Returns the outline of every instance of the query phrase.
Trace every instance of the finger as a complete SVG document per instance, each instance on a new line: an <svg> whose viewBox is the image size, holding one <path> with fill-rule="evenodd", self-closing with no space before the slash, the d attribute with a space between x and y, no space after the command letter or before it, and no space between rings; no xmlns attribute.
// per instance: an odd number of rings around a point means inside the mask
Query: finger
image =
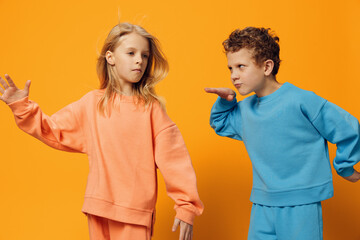
<svg viewBox="0 0 360 240"><path fill-rule="evenodd" d="M204 88L204 90L208 93L216 93L219 91L215 88Z"/></svg>
<svg viewBox="0 0 360 240"><path fill-rule="evenodd" d="M228 95L226 99L229 101L232 101L234 99L234 95Z"/></svg>
<svg viewBox="0 0 360 240"><path fill-rule="evenodd" d="M187 236L187 240L191 240L192 238L192 227L190 226L188 226Z"/></svg>
<svg viewBox="0 0 360 240"><path fill-rule="evenodd" d="M25 85L24 89L28 94L29 90L31 84L31 81L29 80L28 79Z"/></svg>
<svg viewBox="0 0 360 240"><path fill-rule="evenodd" d="M3 94L4 94L5 90L0 86L0 93Z"/></svg>
<svg viewBox="0 0 360 240"><path fill-rule="evenodd" d="M190 239L189 228L190 227L186 226L185 235L184 239L187 240L189 240Z"/></svg>
<svg viewBox="0 0 360 240"><path fill-rule="evenodd" d="M176 218L175 217L174 223L172 229L173 232L176 231L177 228L180 223L180 220Z"/></svg>
<svg viewBox="0 0 360 240"><path fill-rule="evenodd" d="M185 238L185 228L182 226L180 226L180 231L179 240L184 240Z"/></svg>
<svg viewBox="0 0 360 240"><path fill-rule="evenodd" d="M15 83L13 81L8 74L5 74L5 78L6 78L8 82L10 87L16 87Z"/></svg>
<svg viewBox="0 0 360 240"><path fill-rule="evenodd" d="M3 87L5 90L9 87L6 81L1 77L0 78L0 82Z"/></svg>

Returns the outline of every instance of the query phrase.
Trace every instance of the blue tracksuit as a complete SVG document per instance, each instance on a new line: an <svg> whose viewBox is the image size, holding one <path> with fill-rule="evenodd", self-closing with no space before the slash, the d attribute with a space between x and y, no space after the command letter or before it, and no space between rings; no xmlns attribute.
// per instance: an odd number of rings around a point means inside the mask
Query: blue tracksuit
<svg viewBox="0 0 360 240"><path fill-rule="evenodd" d="M218 98L211 111L210 123L218 135L232 138L243 141L245 145L253 165L253 186L250 200L255 204L275 207L294 206L319 202L333 196L333 190L331 169L329 158L327 141L337 144L337 152L334 161L334 167L340 176L349 176L353 174L354 170L353 166L360 160L360 150L359 121L344 110L311 92L303 90L289 83L284 83L278 90L271 94L260 98L255 95L250 96L239 102L235 99L231 102L224 99Z"/></svg>

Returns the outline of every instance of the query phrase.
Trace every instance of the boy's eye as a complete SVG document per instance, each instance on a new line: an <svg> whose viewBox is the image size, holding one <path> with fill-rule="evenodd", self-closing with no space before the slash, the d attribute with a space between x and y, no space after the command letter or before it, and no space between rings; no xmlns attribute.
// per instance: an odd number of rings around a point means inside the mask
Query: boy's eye
<svg viewBox="0 0 360 240"><path fill-rule="evenodd" d="M134 55L134 52L128 52L129 55Z"/></svg>
<svg viewBox="0 0 360 240"><path fill-rule="evenodd" d="M245 66L241 64L237 66L240 68L243 68Z"/></svg>

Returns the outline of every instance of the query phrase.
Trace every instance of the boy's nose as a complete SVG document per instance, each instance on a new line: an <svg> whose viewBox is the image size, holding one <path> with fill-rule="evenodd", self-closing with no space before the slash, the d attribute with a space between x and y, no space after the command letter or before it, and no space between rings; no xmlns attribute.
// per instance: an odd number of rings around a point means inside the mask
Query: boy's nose
<svg viewBox="0 0 360 240"><path fill-rule="evenodd" d="M239 79L240 78L239 74L235 73L232 73L231 76L232 81L235 81Z"/></svg>

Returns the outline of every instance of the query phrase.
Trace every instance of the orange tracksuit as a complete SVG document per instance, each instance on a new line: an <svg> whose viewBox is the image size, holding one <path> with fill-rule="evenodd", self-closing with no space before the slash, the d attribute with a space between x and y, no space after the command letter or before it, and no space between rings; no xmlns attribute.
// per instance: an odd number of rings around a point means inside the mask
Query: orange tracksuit
<svg viewBox="0 0 360 240"><path fill-rule="evenodd" d="M153 223L157 191L157 169L158 167L164 178L168 194L175 202L176 217L188 223L193 225L194 216L202 214L203 208L197 190L195 173L187 150L179 130L167 115L158 102L153 103L149 108L145 109L141 104L137 105L133 96L119 96L115 99L118 109L113 108L109 117L102 116L97 109L97 104L100 98L104 94L104 90L93 90L79 100L67 106L51 116L44 115L36 103L25 98L9 104L14 114L17 125L26 132L52 147L65 151L87 153L89 160L89 173L84 202L82 210L85 214L90 214L121 222L146 226L150 228Z"/></svg>

